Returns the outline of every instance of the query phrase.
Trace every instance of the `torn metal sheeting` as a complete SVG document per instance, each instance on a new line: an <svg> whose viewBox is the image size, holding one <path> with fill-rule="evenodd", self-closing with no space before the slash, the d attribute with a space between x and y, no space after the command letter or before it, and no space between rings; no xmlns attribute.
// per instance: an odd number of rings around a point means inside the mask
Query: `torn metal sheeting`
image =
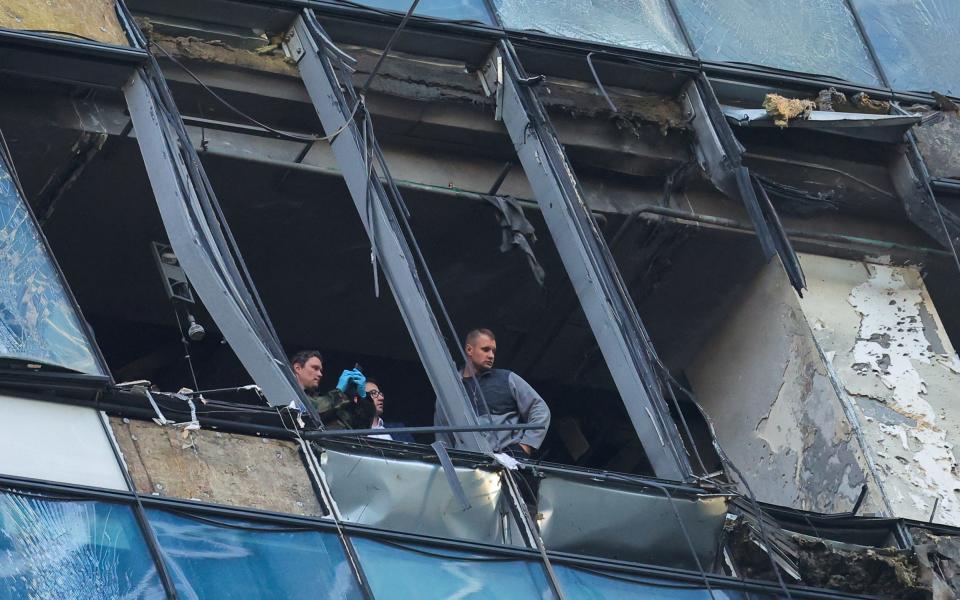
<svg viewBox="0 0 960 600"><path fill-rule="evenodd" d="M500 474L494 470L455 466L454 471L471 508L465 510L439 465L372 455L324 449L320 457L322 466L343 520L347 522L419 534L497 544L519 543L519 533L514 526L505 526L502 515L507 509L504 503Z"/></svg>
<svg viewBox="0 0 960 600"><path fill-rule="evenodd" d="M550 474L540 482L538 508L540 533L548 550L596 556L627 561L696 569L697 564L674 512L674 507L683 520L700 563L705 566L713 564L727 512L727 498L717 496L693 498L673 493L673 503L658 489L642 489L609 483L599 484Z"/></svg>
<svg viewBox="0 0 960 600"><path fill-rule="evenodd" d="M844 136L877 141L894 142L900 141L907 130L921 122L921 115L880 115L856 113L847 113L813 110L807 117L790 120L788 128L810 129ZM775 118L765 109L747 109L728 106L722 106L723 113L729 123L742 127L776 127Z"/></svg>

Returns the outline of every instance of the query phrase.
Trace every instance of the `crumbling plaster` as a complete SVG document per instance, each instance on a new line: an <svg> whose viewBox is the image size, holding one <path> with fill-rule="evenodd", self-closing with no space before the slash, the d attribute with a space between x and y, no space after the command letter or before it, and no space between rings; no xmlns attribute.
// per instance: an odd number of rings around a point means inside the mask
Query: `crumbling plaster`
<svg viewBox="0 0 960 600"><path fill-rule="evenodd" d="M738 302L686 371L697 397L715 425L719 443L742 472L760 501L828 513L850 511L869 476L867 463L818 352L796 297L779 262L773 261L763 268L743 291ZM879 511L882 505L877 494L867 494L865 512Z"/></svg>
<svg viewBox="0 0 960 600"><path fill-rule="evenodd" d="M960 363L916 267L898 267L803 254L800 259L808 280L808 291L800 302L806 317L824 353L863 430L870 458L877 466L880 483L895 516L926 521L937 504L934 522L960 526L960 479L954 445L960 437L960 416L955 405L960 389Z"/></svg>
<svg viewBox="0 0 960 600"><path fill-rule="evenodd" d="M189 431L148 421L111 418L110 424L136 488L140 493L309 516L321 516L323 512L296 444L286 441L206 430Z"/></svg>

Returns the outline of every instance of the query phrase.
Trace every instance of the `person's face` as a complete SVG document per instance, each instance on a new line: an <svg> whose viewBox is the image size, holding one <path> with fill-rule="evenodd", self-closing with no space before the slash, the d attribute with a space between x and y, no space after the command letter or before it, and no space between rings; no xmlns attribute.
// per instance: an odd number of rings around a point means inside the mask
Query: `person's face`
<svg viewBox="0 0 960 600"><path fill-rule="evenodd" d="M467 344L465 348L465 352L475 371L482 372L493 368L497 346L495 340L488 336L481 334L476 339L473 344Z"/></svg>
<svg viewBox="0 0 960 600"><path fill-rule="evenodd" d="M377 384L368 382L365 385L365 390L367 394L372 400L376 408L376 412L378 417L382 416L384 409L384 395Z"/></svg>
<svg viewBox="0 0 960 600"><path fill-rule="evenodd" d="M315 356L309 358L304 364L294 364L293 367L295 374L300 385L304 390L312 390L318 387L323 375L323 365L321 360Z"/></svg>

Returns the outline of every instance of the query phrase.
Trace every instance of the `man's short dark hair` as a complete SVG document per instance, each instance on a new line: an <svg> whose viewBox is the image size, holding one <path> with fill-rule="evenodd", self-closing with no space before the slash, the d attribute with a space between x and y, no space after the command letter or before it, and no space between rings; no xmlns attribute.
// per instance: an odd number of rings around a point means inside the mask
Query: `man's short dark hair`
<svg viewBox="0 0 960 600"><path fill-rule="evenodd" d="M493 340L497 340L494 334L490 329L484 328L478 328L472 330L467 333L464 339L464 346L469 345L473 345L481 335L486 336Z"/></svg>
<svg viewBox="0 0 960 600"><path fill-rule="evenodd" d="M312 358L317 357L322 363L323 359L322 354L316 350L301 350L291 356L290 361L291 366L294 365L303 365Z"/></svg>

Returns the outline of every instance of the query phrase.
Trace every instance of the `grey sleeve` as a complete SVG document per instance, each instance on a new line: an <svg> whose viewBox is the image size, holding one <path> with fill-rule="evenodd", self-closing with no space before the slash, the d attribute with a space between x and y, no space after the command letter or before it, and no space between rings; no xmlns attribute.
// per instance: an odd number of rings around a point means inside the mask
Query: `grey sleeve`
<svg viewBox="0 0 960 600"><path fill-rule="evenodd" d="M508 381L513 396L517 403L518 411L523 423L528 424L545 425L543 430L526 430L522 432L519 442L529 445L538 449L546 437L551 418L551 412L545 401L525 380L515 373L511 372Z"/></svg>

